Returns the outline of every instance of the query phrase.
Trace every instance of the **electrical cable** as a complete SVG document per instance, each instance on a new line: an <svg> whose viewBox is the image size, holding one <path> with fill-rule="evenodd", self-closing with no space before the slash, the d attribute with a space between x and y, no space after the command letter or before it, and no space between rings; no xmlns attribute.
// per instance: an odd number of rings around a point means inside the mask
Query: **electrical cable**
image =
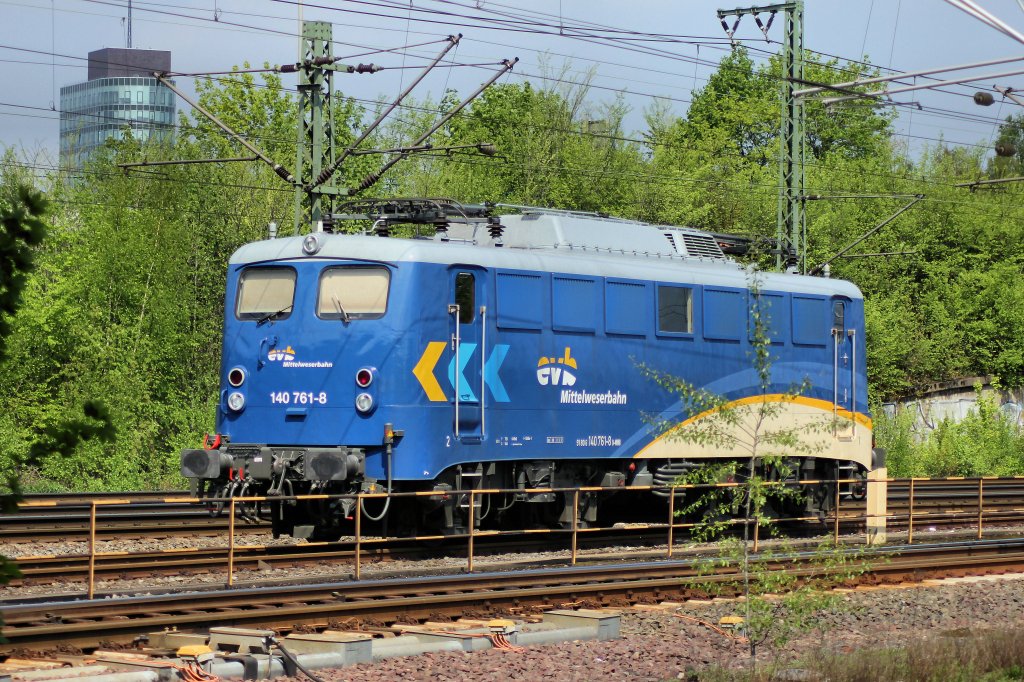
<svg viewBox="0 0 1024 682"><path fill-rule="evenodd" d="M287 650L279 640L275 636L271 635L267 637L267 642L277 647L284 657L291 661L296 667L299 670L314 682L324 682L324 680L311 672L299 661L297 657Z"/></svg>
<svg viewBox="0 0 1024 682"><path fill-rule="evenodd" d="M644 94L646 93L641 93Z"/></svg>
<svg viewBox="0 0 1024 682"><path fill-rule="evenodd" d="M209 19L205 17L200 17L190 16L190 18L202 21L210 21L217 22L217 19ZM252 13L236 13L242 15L247 15L265 17L269 17L273 15L259 15ZM108 2L109 5L121 7L118 3L114 3ZM644 34L647 35L651 35L666 36L670 34ZM623 31L622 29L610 28L606 30ZM179 5L169 5L167 6L180 7L184 7ZM628 68L638 68L632 66L624 65ZM345 11L341 8L331 8L334 9L338 9L341 11ZM678 36L671 36L675 39L678 40ZM625 31L634 34L639 34L635 32ZM829 53L817 53L820 54L826 55ZM593 22L582 22L585 23L590 24ZM150 10L156 12L159 10ZM753 50L756 48L747 48ZM385 31L389 29L381 29ZM678 57L678 54L673 56ZM456 2L451 4L457 4ZM568 37L574 37L573 35ZM828 55L834 57L834 55Z"/></svg>
<svg viewBox="0 0 1024 682"><path fill-rule="evenodd" d="M640 96L660 96L658 95L651 95L648 93L631 93ZM212 20L205 17L194 17L201 20ZM403 48L393 48L388 51L397 51ZM628 65L621 65L625 68L635 68ZM686 102L688 100L680 99L680 101ZM115 3L105 3L108 4L117 4ZM92 1L100 1L98 0L89 0ZM73 56L71 55L62 55L65 56ZM82 58L80 57L71 57L74 58Z"/></svg>

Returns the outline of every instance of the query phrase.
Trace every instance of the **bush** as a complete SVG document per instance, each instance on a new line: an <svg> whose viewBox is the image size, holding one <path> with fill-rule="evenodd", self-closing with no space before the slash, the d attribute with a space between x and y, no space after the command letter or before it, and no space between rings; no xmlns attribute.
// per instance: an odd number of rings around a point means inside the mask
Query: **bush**
<svg viewBox="0 0 1024 682"><path fill-rule="evenodd" d="M1024 474L1024 431L1001 412L995 398L982 395L979 389L976 408L959 422L946 418L932 431L923 435L914 431L914 414L908 410L902 410L893 417L881 412L875 420L875 435L879 446L887 449L888 474L893 477L1008 476Z"/></svg>
<svg viewBox="0 0 1024 682"><path fill-rule="evenodd" d="M876 410L877 415L874 419L874 435L878 446L886 450L888 475L894 477L922 476L918 453L919 444L914 433L914 414L908 410L901 410L891 416L880 410Z"/></svg>

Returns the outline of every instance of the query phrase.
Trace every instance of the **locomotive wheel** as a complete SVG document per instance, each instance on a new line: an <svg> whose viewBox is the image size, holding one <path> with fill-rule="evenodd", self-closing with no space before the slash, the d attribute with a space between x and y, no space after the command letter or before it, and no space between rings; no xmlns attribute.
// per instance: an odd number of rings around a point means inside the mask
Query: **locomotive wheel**
<svg viewBox="0 0 1024 682"><path fill-rule="evenodd" d="M809 510L818 512L819 517L823 517L831 513L835 509L836 482L823 482L812 488L811 497L812 506ZM838 462L827 460L818 460L815 467L814 477L822 481L835 481L839 476L839 467Z"/></svg>
<svg viewBox="0 0 1024 682"><path fill-rule="evenodd" d="M864 500L867 496L867 470L858 472L857 477L857 482L852 484L850 490L851 499L856 500Z"/></svg>
<svg viewBox="0 0 1024 682"><path fill-rule="evenodd" d="M769 489L766 498L766 511L771 518L781 519L792 518L802 516L807 504L807 498L806 491L799 489L792 493L792 488L784 486ZM781 469L773 465L768 467L764 474L766 481L779 482L790 480L795 480L794 472L799 472L799 467L787 461Z"/></svg>

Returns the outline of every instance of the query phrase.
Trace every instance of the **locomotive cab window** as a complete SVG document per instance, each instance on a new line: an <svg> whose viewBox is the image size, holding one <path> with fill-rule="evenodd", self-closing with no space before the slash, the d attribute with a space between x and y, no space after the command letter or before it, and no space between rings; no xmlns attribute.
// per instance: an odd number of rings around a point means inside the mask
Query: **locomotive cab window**
<svg viewBox="0 0 1024 682"><path fill-rule="evenodd" d="M692 288L660 285L657 287L658 309L658 331L669 333L693 333Z"/></svg>
<svg viewBox="0 0 1024 682"><path fill-rule="evenodd" d="M240 275L235 317L242 320L261 319L271 315L278 320L287 318L291 313L295 290L296 272L290 268L272 267L248 268Z"/></svg>
<svg viewBox="0 0 1024 682"><path fill-rule="evenodd" d="M456 275L455 284L455 301L459 308L459 323L466 324L473 322L475 306L475 278L472 273L464 272L460 272Z"/></svg>
<svg viewBox="0 0 1024 682"><path fill-rule="evenodd" d="M834 330L842 331L845 327L844 303L840 301L833 301L832 306L832 315L833 319L832 326Z"/></svg>
<svg viewBox="0 0 1024 682"><path fill-rule="evenodd" d="M317 316L323 319L372 319L382 317L386 311L390 279L388 269L381 267L332 267L324 269L320 279L317 307Z"/></svg>

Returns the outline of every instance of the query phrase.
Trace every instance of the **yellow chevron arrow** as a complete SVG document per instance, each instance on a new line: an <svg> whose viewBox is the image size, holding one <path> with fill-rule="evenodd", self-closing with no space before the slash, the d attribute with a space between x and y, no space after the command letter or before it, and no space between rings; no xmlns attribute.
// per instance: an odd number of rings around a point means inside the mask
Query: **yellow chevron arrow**
<svg viewBox="0 0 1024 682"><path fill-rule="evenodd" d="M442 341L429 342L424 352L412 371L414 375L418 380L430 401L448 401L436 378L433 371L447 344Z"/></svg>

